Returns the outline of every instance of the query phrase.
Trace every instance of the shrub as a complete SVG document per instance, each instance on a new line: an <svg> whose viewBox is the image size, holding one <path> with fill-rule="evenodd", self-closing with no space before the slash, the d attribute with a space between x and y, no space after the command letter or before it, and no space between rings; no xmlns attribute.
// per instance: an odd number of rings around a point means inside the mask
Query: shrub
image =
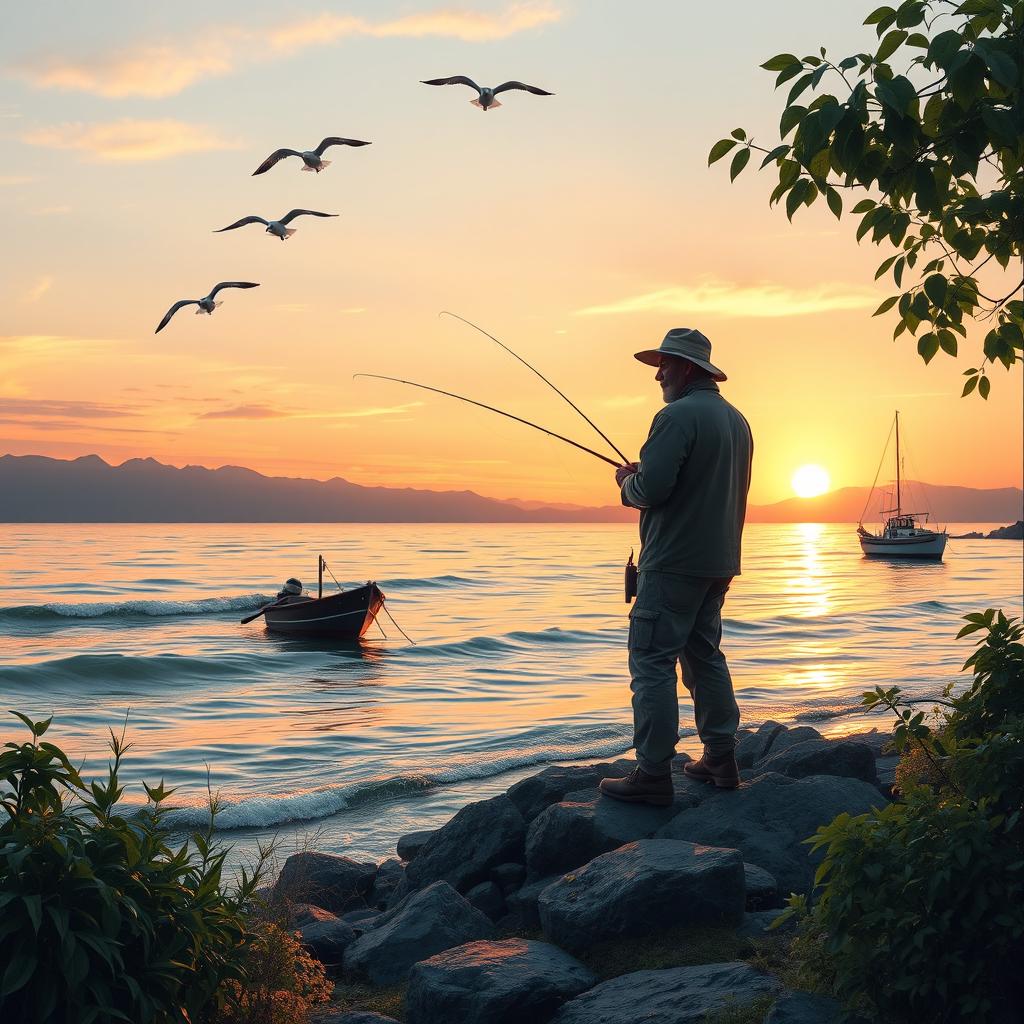
<svg viewBox="0 0 1024 1024"><path fill-rule="evenodd" d="M246 963L248 982L244 985L235 979L227 983L232 997L212 1019L211 1024L299 1024L307 1019L312 1007L329 1002L334 986L327 978L324 966L304 951L296 937L276 924L265 922L258 925L258 940L250 946Z"/></svg>
<svg viewBox="0 0 1024 1024"><path fill-rule="evenodd" d="M801 914L804 949L824 952L824 960L803 965L851 1003L865 1005L886 1020L944 1022L1013 1020L1012 1010L1021 997L1019 966L1024 951L1024 648L1020 623L992 610L968 617L960 636L984 630L979 646L963 667L973 669L974 682L961 696L940 701L938 730L931 729L921 712L901 699L898 689L872 691L863 698L868 707L889 708L898 716L893 738L900 749L913 752L901 801L860 817L841 815L808 842L827 851L817 874L818 900L809 911L806 899L791 898L791 910Z"/></svg>
<svg viewBox="0 0 1024 1024"><path fill-rule="evenodd" d="M228 981L244 985L250 949L257 939L245 910L259 881L264 858L230 893L222 882L225 852L213 849L209 831L172 850L164 818L169 790L145 785L148 802L133 814L123 812L119 769L128 745L111 731L111 759L105 779L86 784L60 748L41 739L51 721L34 722L15 712L31 732L31 741L6 744L0 755L0 800L5 814L0 833L0 1020L87 1024L94 1021L126 1021L136 1024L199 1021L231 998Z"/></svg>

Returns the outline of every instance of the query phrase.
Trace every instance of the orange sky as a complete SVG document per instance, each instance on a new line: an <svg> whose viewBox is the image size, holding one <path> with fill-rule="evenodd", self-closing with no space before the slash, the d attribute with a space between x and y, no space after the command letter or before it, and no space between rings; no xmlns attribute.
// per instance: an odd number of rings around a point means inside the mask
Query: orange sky
<svg viewBox="0 0 1024 1024"><path fill-rule="evenodd" d="M629 454L637 452L660 401L652 370L630 358L674 326L698 326L713 340L715 361L731 375L723 391L751 419L757 444L752 502L788 498L792 470L810 461L827 467L835 486L871 483L894 408L902 411L911 477L990 488L1022 485L1022 373L996 372L990 402L958 399L965 363L940 356L926 369L907 341L891 342L892 321L869 316L891 287L872 283L875 266L888 252L853 241L854 221L817 210L800 212L793 225L767 206L771 177L748 172L730 187L725 167L706 168L709 145L739 123L768 137L781 105L759 63L775 52L826 45L850 53L867 43L856 14L800 0L785 5L786 19L749 0L727 36L710 13L664 0L645 3L369 3L291 5L188 2L161 11L118 2L88 12L47 0L9 14L14 27L0 42L8 77L0 112L0 212L5 226L9 270L0 281L0 452L68 457L94 452L113 462L149 454L168 464L243 465L274 475L341 476L361 484L468 489L494 496L601 504L618 500L610 467L490 414L384 382L351 379L359 370L408 377L504 407L600 449L601 440L530 373L486 339L437 312L449 308L479 323L522 354L571 396ZM250 172L276 146L307 147L329 133L369 139L373 146L329 152L335 163L322 175L302 174L292 160L255 179ZM488 83L516 77L556 92L552 98L511 93L500 110L480 113L464 88L429 89L417 79L462 73ZM282 244L254 226L218 236L211 231L249 213L275 217L298 205L342 215L335 220L300 219L298 235ZM226 279L258 280L260 289L223 293L224 306L208 319L183 310L158 337L152 331L170 304Z"/></svg>

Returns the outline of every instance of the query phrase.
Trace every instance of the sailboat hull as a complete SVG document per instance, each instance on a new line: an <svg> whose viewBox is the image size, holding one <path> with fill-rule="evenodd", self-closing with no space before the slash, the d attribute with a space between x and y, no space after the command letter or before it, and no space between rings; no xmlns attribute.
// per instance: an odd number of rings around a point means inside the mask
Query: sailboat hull
<svg viewBox="0 0 1024 1024"><path fill-rule="evenodd" d="M861 532L859 539L864 556L874 557L941 560L949 534L928 532L924 535L896 537L882 537Z"/></svg>

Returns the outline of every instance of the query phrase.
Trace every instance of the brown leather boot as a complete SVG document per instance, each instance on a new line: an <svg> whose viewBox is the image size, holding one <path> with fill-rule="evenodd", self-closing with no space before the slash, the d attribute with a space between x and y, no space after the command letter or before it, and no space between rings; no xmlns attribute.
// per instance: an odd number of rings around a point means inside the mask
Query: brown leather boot
<svg viewBox="0 0 1024 1024"><path fill-rule="evenodd" d="M653 776L636 767L626 778L603 778L598 787L603 795L626 802L644 803L656 806L670 806L673 801L674 791L670 775Z"/></svg>
<svg viewBox="0 0 1024 1024"><path fill-rule="evenodd" d="M733 752L715 756L705 752L699 760L685 763L683 769L685 776L694 780L712 783L718 788L729 789L737 789L740 783L737 763Z"/></svg>

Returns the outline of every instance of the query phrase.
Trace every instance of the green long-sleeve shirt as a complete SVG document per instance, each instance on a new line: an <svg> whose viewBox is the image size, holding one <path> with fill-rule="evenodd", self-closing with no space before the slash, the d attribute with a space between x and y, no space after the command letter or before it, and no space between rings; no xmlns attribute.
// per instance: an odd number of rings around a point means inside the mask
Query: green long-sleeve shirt
<svg viewBox="0 0 1024 1024"><path fill-rule="evenodd" d="M707 380L690 385L679 399L665 406L654 418L647 440L640 451L639 471L627 478L621 488L622 504L639 509L641 549L638 564L639 571L658 571L719 578L740 574L741 542L750 479L753 445L750 429L744 417L722 397L715 382Z"/></svg>

